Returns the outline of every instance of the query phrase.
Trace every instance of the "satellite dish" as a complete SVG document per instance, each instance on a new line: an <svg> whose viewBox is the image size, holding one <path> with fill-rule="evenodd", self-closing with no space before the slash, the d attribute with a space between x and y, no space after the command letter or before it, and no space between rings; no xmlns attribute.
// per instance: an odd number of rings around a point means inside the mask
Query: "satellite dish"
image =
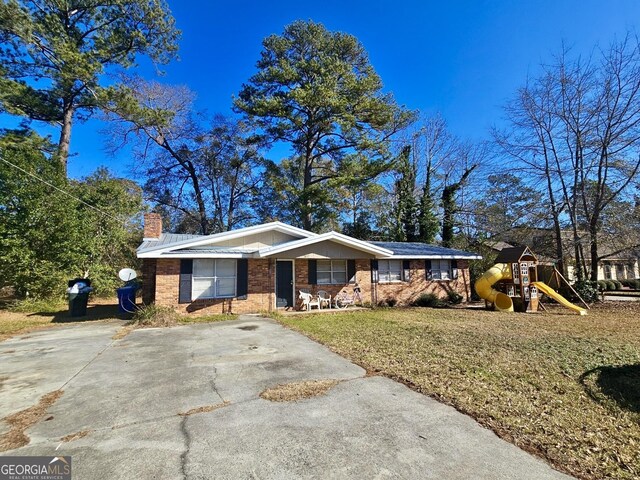
<svg viewBox="0 0 640 480"><path fill-rule="evenodd" d="M124 268L119 271L118 275L121 280L125 282L127 282L136 278L137 276L136 271L130 268Z"/></svg>

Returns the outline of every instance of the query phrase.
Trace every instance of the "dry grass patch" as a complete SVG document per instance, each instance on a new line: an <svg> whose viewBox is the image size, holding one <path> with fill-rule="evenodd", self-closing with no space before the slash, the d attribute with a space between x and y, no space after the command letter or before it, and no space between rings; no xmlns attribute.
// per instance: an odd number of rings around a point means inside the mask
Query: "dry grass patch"
<svg viewBox="0 0 640 480"><path fill-rule="evenodd" d="M239 316L235 314L222 313L224 314L198 315L181 315L178 320L180 324L206 323L210 323L222 321L227 321L236 320Z"/></svg>
<svg viewBox="0 0 640 480"><path fill-rule="evenodd" d="M593 479L611 478L626 479L640 478L640 396L636 390L640 384L640 304L598 306L582 317L564 309L542 314L510 314L480 310L388 309L360 312L347 312L329 316L283 317L279 321L312 337L367 369L406 383L416 390L445 402L470 415L506 439L549 460L559 469L582 478Z"/></svg>
<svg viewBox="0 0 640 480"><path fill-rule="evenodd" d="M265 389L259 396L264 399L275 402L290 402L324 395L332 388L339 383L339 380L319 380L315 381L311 381L291 383L278 385L272 388Z"/></svg>
<svg viewBox="0 0 640 480"><path fill-rule="evenodd" d="M125 338L130 332L134 330L134 325L124 325L126 326L120 328L112 337L113 340L119 340Z"/></svg>
<svg viewBox="0 0 640 480"><path fill-rule="evenodd" d="M86 316L78 317L71 317L66 303L39 301L0 302L0 342L16 335L58 326L98 321L117 319L118 315L117 305L112 303L112 299L91 298Z"/></svg>
<svg viewBox="0 0 640 480"><path fill-rule="evenodd" d="M157 327L170 327L179 324L202 323L207 323L220 321L235 320L238 315L228 314L206 315L183 315L169 307L155 305L155 303L150 305L144 306L137 310L132 319L131 324L134 328Z"/></svg>
<svg viewBox="0 0 640 480"><path fill-rule="evenodd" d="M9 431L0 436L0 452L10 450L24 446L28 444L30 440L25 431L29 428L37 423L45 414L47 409L56 402L59 397L63 394L63 390L58 390L49 393L41 397L38 404L8 416L3 419L10 427Z"/></svg>
<svg viewBox="0 0 640 480"><path fill-rule="evenodd" d="M25 333L44 328L55 326L53 314L28 314L21 312L17 312L0 310L0 342L7 339L18 333Z"/></svg>
<svg viewBox="0 0 640 480"><path fill-rule="evenodd" d="M67 443L70 442L77 440L86 436L92 431L88 430L84 430L78 432L67 435L61 438L60 437L60 441Z"/></svg>
<svg viewBox="0 0 640 480"><path fill-rule="evenodd" d="M177 324L180 316L176 311L169 307L160 306L153 304L140 307L134 314L130 324L135 328L170 327Z"/></svg>
<svg viewBox="0 0 640 480"><path fill-rule="evenodd" d="M230 404L229 400L222 403L217 404L213 405L210 405L193 408L185 412L179 413L178 416L188 416L203 413L207 413L224 407Z"/></svg>

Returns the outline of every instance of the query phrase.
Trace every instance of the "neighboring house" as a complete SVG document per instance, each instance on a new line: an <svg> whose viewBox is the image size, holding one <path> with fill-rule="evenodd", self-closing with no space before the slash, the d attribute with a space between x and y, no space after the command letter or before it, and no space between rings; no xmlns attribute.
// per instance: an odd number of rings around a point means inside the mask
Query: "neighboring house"
<svg viewBox="0 0 640 480"><path fill-rule="evenodd" d="M598 262L597 271L597 280L619 280L640 278L640 251L632 249L622 251L602 237L599 241L599 254L604 257ZM504 239L497 239L491 242L486 244L498 252L507 245L528 245L537 256L541 264L546 265L556 263L555 259L554 234L553 230L540 228L528 228L517 232L513 237L506 235ZM567 268L567 280L576 281L573 241L573 233L568 230L563 230L562 234L564 257ZM588 239L584 233L583 242L583 249L588 259L589 251Z"/></svg>
<svg viewBox="0 0 640 480"><path fill-rule="evenodd" d="M333 296L345 288L350 295L356 282L361 287L363 302L372 304L387 303L409 304L423 293L433 293L445 299L449 292L459 293L467 302L471 295L468 261L482 258L472 253L419 243L387 242L367 242L334 232L317 234L278 222L274 222L212 235L182 235L162 233L161 217L156 214L145 214L144 241L137 250L137 256L143 260L143 302L173 307L189 313L194 311L248 313L295 307L298 300L298 289L308 289L313 293L323 289Z"/></svg>
<svg viewBox="0 0 640 480"><path fill-rule="evenodd" d="M600 261L598 265L598 280L615 280L636 279L640 278L640 254L637 252L629 252L625 253L617 254Z"/></svg>

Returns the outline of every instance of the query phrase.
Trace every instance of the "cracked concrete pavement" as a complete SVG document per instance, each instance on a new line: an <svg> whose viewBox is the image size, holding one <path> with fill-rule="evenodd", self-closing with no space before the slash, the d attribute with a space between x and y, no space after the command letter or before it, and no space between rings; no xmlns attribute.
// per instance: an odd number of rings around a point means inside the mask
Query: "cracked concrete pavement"
<svg viewBox="0 0 640 480"><path fill-rule="evenodd" d="M134 331L121 340L112 340L119 323L86 324L33 332L0 343L0 418L35 404L42 395L61 388L65 394L49 408L45 418L27 431L31 444L2 455L72 455L74 478L91 479L160 478L164 479L307 478L343 478L552 479L569 478L552 469L547 464L504 441L463 414L383 377L366 377L364 370L303 336L267 319L245 316L235 321ZM259 398L261 390L283 383L324 379L342 380L324 396L294 402L275 403ZM60 442L63 436L85 431L89 434L69 442ZM194 408L215 406L226 404L208 412L183 415Z"/></svg>

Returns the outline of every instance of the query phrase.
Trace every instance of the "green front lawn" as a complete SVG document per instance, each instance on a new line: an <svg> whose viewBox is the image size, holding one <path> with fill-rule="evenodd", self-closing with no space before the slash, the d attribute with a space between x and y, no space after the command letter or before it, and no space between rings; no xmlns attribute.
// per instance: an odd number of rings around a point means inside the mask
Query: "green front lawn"
<svg viewBox="0 0 640 480"><path fill-rule="evenodd" d="M281 322L308 335L369 370L402 381L419 391L452 405L515 444L548 459L557 468L582 478L639 478L640 472L640 304L592 309L585 318L562 309L542 314L508 314L480 310L390 309L278 318Z"/></svg>

